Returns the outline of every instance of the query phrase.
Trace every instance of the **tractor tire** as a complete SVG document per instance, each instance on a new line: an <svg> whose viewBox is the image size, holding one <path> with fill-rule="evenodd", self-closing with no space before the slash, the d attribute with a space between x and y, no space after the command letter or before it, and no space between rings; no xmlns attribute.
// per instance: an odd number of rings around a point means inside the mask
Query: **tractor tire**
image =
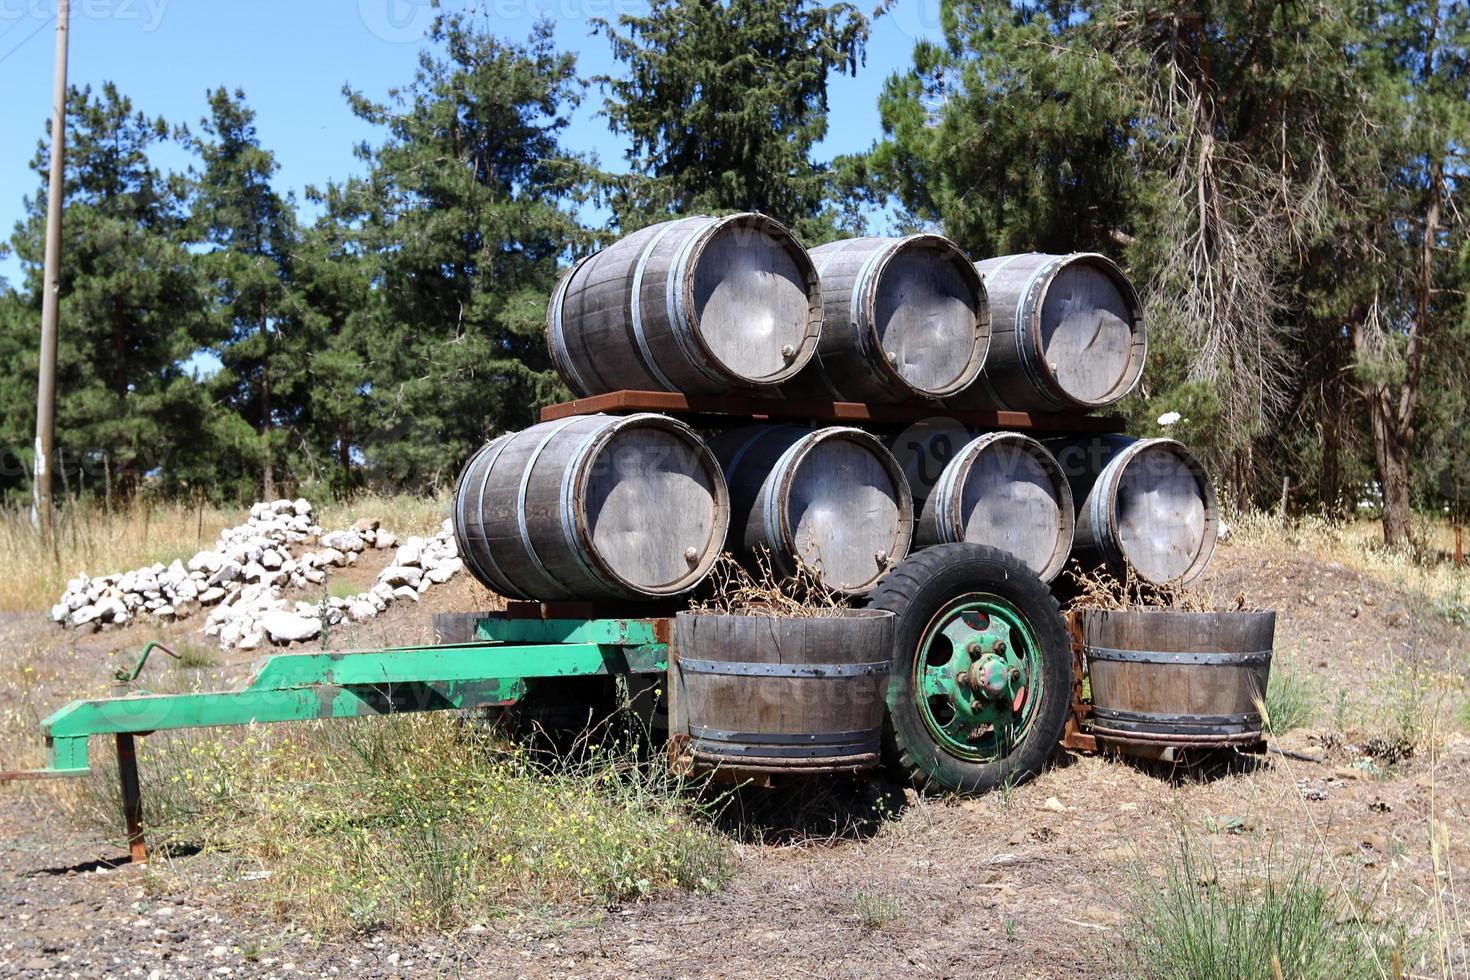
<svg viewBox="0 0 1470 980"><path fill-rule="evenodd" d="M885 747L888 758L920 791L976 794L1026 781L1040 772L1063 736L1072 690L1070 642L1063 617L1047 586L1018 559L1001 549L970 543L949 543L922 549L890 569L875 589L869 606L895 613L895 649L887 696Z"/></svg>

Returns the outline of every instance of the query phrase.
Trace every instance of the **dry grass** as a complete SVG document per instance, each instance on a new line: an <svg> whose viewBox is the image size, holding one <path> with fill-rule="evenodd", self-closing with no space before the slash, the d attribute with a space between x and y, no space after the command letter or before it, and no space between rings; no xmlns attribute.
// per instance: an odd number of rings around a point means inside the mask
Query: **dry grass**
<svg viewBox="0 0 1470 980"><path fill-rule="evenodd" d="M0 562L15 572L0 578L0 612L36 611L49 607L63 591L66 581L80 573L98 575L187 558L214 543L222 529L242 523L248 515L247 507L219 507L204 501L154 502L139 498L109 510L90 500L66 504L57 513L58 532L55 552L47 548L31 524L28 508L0 509ZM434 533L448 513L449 496L427 497L367 495L321 506L315 517L328 530L344 527L360 516L378 517L386 528L400 536Z"/></svg>
<svg viewBox="0 0 1470 980"><path fill-rule="evenodd" d="M618 903L669 891L717 889L727 877L728 845L709 828L702 805L664 765L648 763L627 743L584 744L558 757L506 743L494 732L443 714L160 735L145 742L142 764L147 831L166 872L169 851L193 845L228 854L254 873L248 900L317 933L449 931L493 919L511 910L553 902ZM116 779L101 771L68 802L73 816L116 834Z"/></svg>
<svg viewBox="0 0 1470 980"><path fill-rule="evenodd" d="M1195 585L1171 584L1155 585L1138 578L1130 567L1121 580L1105 569L1087 569L1074 560L1063 573L1074 583L1075 597L1067 604L1068 611L1090 609L1113 610L1135 610L1165 608L1191 612L1212 612L1224 609L1239 610L1246 608L1246 596L1238 594L1225 604L1205 590Z"/></svg>
<svg viewBox="0 0 1470 980"><path fill-rule="evenodd" d="M790 577L783 576L775 568L768 553L762 550L756 554L753 569L748 569L727 552L720 555L710 575L711 593L708 598L693 604L692 608L699 611L718 614L761 615L779 617L834 616L847 607L843 596L827 587L821 579L819 568L798 559L796 574Z"/></svg>
<svg viewBox="0 0 1470 980"><path fill-rule="evenodd" d="M1436 615L1456 625L1470 625L1470 566L1457 570L1453 563L1453 527L1441 521L1416 520L1416 546L1409 550L1389 549L1382 544L1382 524L1376 520L1357 520L1338 523L1311 516L1282 521L1278 515L1252 511L1230 514L1227 520L1232 534L1224 548L1240 543L1265 550L1304 552L1320 560L1334 562L1423 598Z"/></svg>

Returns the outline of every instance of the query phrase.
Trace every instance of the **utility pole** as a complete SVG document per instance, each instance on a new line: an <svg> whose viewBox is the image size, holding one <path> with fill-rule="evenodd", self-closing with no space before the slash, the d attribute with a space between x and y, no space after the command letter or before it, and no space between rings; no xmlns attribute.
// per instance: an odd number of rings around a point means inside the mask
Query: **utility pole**
<svg viewBox="0 0 1470 980"><path fill-rule="evenodd" d="M52 495L52 472L54 465L55 400L63 196L64 188L65 126L69 16L69 0L58 0L50 164L45 236L41 332L33 488L35 518L46 541L55 547Z"/></svg>

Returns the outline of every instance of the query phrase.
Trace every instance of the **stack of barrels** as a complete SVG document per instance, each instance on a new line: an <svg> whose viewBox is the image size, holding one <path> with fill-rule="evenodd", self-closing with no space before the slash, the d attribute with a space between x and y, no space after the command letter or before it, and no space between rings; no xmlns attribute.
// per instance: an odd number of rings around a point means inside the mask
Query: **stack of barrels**
<svg viewBox="0 0 1470 980"><path fill-rule="evenodd" d="M1158 583L1189 581L1209 562L1217 519L1213 488L1199 463L1177 442L1110 437L1040 441L1022 433L971 430L944 416L946 410L988 409L1078 415L1112 405L1136 387L1146 357L1140 301L1120 268L1100 254L1014 255L973 263L951 241L934 234L849 239L807 250L777 220L750 212L723 217L691 216L646 227L577 263L559 280L548 307L548 346L555 369L577 396L639 390L905 405L930 418L894 437L843 426L751 425L702 436L681 421L655 414L574 416L496 438L466 463L454 499L454 525L466 564L487 587L516 598L653 600L686 594L702 581L724 549L792 576L804 564L833 590L861 596L913 546L968 540L1005 548L1049 581L1077 553Z"/></svg>

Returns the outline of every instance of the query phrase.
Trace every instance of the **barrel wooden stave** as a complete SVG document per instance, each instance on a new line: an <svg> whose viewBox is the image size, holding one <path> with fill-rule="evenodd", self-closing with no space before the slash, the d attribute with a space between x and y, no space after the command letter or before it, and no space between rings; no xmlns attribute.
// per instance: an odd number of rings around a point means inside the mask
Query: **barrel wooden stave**
<svg viewBox="0 0 1470 980"><path fill-rule="evenodd" d="M1023 434L1008 431L979 434L961 444L937 480L920 499L916 490L917 525L914 542L920 546L958 541L989 545L1012 553L1045 581L1052 581L1065 565L1072 546L1076 516L1070 488L1059 465L1042 444Z"/></svg>
<svg viewBox="0 0 1470 980"><path fill-rule="evenodd" d="M1082 625L1093 703L1094 735L1115 741L1201 746L1259 742L1264 724L1259 705L1264 700L1274 639L1275 612L1188 612L1173 610L1087 610Z"/></svg>
<svg viewBox="0 0 1470 980"><path fill-rule="evenodd" d="M923 234L899 238L869 237L840 240L811 250L822 285L823 323L817 354L799 377L783 389L787 396L885 403L922 398L941 398L966 389L978 376L989 347L989 309L982 280L957 246L939 235Z"/></svg>
<svg viewBox="0 0 1470 980"><path fill-rule="evenodd" d="M680 594L696 586L712 568L728 529L728 495L717 463L699 438L681 422L645 412L627 417L579 416L541 424L490 442L467 464L455 493L454 526L467 567L488 587L511 597L544 601L588 598L649 599Z"/></svg>
<svg viewBox="0 0 1470 980"><path fill-rule="evenodd" d="M775 220L749 212L725 217L691 216L642 228L578 263L559 282L548 308L548 345L558 373L576 394L583 396L627 389L712 393L775 385L794 377L813 355L821 327L820 289L812 262L798 242Z"/></svg>
<svg viewBox="0 0 1470 980"><path fill-rule="evenodd" d="M794 618L683 612L675 618L675 725L690 736L695 763L758 772L852 771L877 765L893 641L893 614L874 610L840 610L831 615ZM762 674L760 665L783 672Z"/></svg>
<svg viewBox="0 0 1470 980"><path fill-rule="evenodd" d="M955 406L1050 412L1090 410L1113 404L1134 389L1146 360L1146 336L1141 305L1125 274L1108 257L1092 253L1058 255L1025 253L988 259L978 263L990 301L993 342L980 380L949 402Z"/></svg>
<svg viewBox="0 0 1470 980"><path fill-rule="evenodd" d="M811 429L794 425L744 427L720 434L709 442L731 489L731 549L750 559L764 549L782 574L795 574L798 557L816 568L828 588L851 594L870 592L888 566L906 555L912 539L913 507L901 470L882 443L865 431L842 427Z"/></svg>
<svg viewBox="0 0 1470 980"><path fill-rule="evenodd" d="M1203 573L1213 556L1219 525L1218 502L1212 481L1198 460L1180 443L1166 439L1135 440L1124 436L1109 435L1047 442L1070 482L1078 506L1074 551L1083 559L1102 561L1119 575L1130 570L1145 582L1156 585L1187 584Z"/></svg>

